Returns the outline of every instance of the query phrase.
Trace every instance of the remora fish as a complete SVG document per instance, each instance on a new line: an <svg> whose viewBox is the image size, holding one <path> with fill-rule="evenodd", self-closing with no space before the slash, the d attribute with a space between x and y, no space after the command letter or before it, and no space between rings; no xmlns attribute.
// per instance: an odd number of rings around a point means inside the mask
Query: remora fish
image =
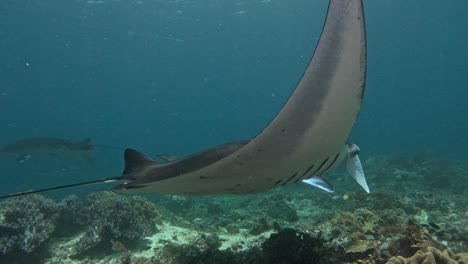
<svg viewBox="0 0 468 264"><path fill-rule="evenodd" d="M18 140L16 143L10 144L0 148L0 154L13 158L20 163L36 156L59 156L61 157L66 156L79 159L84 162L88 166L94 166L95 163L94 158L94 145L91 144L91 139L87 138L81 141L74 141L56 138L29 138L27 139Z"/></svg>
<svg viewBox="0 0 468 264"><path fill-rule="evenodd" d="M128 149L124 152L125 168L121 176L9 195L0 198L97 183L116 182L124 182L112 189L117 193L135 193L154 192L181 195L243 194L260 192L276 187L304 180L308 183L328 191L333 191L333 187L320 176L345 160L349 172L365 190L369 191L358 156L359 148L353 144L346 142L359 112L364 92L366 65L366 39L362 0L330 0L325 25L313 56L299 83L286 103L274 119L252 140L235 142L219 146L179 159L161 164L154 161L147 156L134 150Z"/></svg>

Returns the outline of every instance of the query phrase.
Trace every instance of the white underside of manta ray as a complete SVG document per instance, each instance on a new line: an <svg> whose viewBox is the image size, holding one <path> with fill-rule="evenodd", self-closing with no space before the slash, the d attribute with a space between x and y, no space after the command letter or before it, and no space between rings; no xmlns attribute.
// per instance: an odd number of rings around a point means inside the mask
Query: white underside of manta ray
<svg viewBox="0 0 468 264"><path fill-rule="evenodd" d="M4 196L3 198L44 191L90 184L112 182L123 182L112 190L117 193L144 193L153 192L180 195L242 194L261 192L279 186L302 181L328 191L333 191L331 184L320 176L345 162L349 172L365 190L369 191L358 155L359 148L347 140L359 112L364 92L366 73L366 37L362 0L330 0L326 19L321 36L311 60L295 90L277 115L257 136L250 140L229 143L169 162L157 163L142 153L129 149L125 151L125 168L122 176Z"/></svg>

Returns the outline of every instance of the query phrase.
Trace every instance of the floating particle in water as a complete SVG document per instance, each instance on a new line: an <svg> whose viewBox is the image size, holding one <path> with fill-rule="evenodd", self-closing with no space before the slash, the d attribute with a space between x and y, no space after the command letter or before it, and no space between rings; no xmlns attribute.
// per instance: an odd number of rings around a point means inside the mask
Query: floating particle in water
<svg viewBox="0 0 468 264"><path fill-rule="evenodd" d="M86 2L88 4L102 4L105 2L101 1L95 1L91 0Z"/></svg>
<svg viewBox="0 0 468 264"><path fill-rule="evenodd" d="M246 14L244 13L248 12L245 10L240 10L242 11L238 11L233 14L239 16Z"/></svg>

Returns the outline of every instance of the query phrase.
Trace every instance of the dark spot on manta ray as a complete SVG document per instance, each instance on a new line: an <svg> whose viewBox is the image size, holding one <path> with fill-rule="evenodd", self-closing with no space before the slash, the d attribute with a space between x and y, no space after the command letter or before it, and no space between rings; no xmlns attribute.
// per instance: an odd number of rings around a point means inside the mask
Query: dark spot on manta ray
<svg viewBox="0 0 468 264"><path fill-rule="evenodd" d="M199 176L200 179L207 179L209 177L203 176Z"/></svg>
<svg viewBox="0 0 468 264"><path fill-rule="evenodd" d="M258 150L257 148L257 152L261 152L263 150L259 148Z"/></svg>
<svg viewBox="0 0 468 264"><path fill-rule="evenodd" d="M326 169L322 171L322 174L326 172L326 171L330 169L337 160L339 156L341 153L337 153L334 158L332 162L328 165Z"/></svg>
<svg viewBox="0 0 468 264"><path fill-rule="evenodd" d="M236 158L240 158L240 155L237 155Z"/></svg>
<svg viewBox="0 0 468 264"><path fill-rule="evenodd" d="M296 172L282 184L284 186L285 185L291 180L299 173L297 172Z"/></svg>
<svg viewBox="0 0 468 264"><path fill-rule="evenodd" d="M126 186L125 188L126 190L133 189L139 189L145 187L143 185L140 185L136 186Z"/></svg>
<svg viewBox="0 0 468 264"><path fill-rule="evenodd" d="M238 187L240 187L242 185L238 183L238 184L235 185Z"/></svg>
<svg viewBox="0 0 468 264"><path fill-rule="evenodd" d="M282 179L281 179L277 181L273 186L276 186L281 183Z"/></svg>
<svg viewBox="0 0 468 264"><path fill-rule="evenodd" d="M283 127L281 130L282 133L285 133L286 131L285 127L284 129Z"/></svg>
<svg viewBox="0 0 468 264"><path fill-rule="evenodd" d="M311 176L317 175L317 174L329 159L331 157L327 157L316 170L312 173L310 175L308 178L313 177Z"/></svg>
<svg viewBox="0 0 468 264"><path fill-rule="evenodd" d="M312 175L304 175L298 178L295 182L296 183L301 180L304 180L312 177L314 174L310 174Z"/></svg>
<svg viewBox="0 0 468 264"><path fill-rule="evenodd" d="M301 179L303 176L299 176L296 180L294 180L294 183L297 183L298 181L301 180ZM294 179L294 178L293 179Z"/></svg>
<svg viewBox="0 0 468 264"><path fill-rule="evenodd" d="M244 165L241 161L239 164L239 166L243 166Z"/></svg>
<svg viewBox="0 0 468 264"><path fill-rule="evenodd" d="M315 165L314 164L312 165L304 172L302 176L305 176Z"/></svg>

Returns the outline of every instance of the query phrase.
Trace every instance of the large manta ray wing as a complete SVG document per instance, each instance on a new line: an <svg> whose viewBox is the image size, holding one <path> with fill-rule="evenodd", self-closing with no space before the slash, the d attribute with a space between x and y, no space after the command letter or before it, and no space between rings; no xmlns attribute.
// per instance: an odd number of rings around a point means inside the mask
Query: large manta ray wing
<svg viewBox="0 0 468 264"><path fill-rule="evenodd" d="M133 192L155 192L186 195L224 194L237 194L258 192L280 185L319 175L333 166L337 161L355 121L360 108L364 91L366 62L366 41L363 9L361 0L330 0L325 25L313 56L297 87L279 113L264 130L244 146L233 153L209 165L182 175L155 182L148 182ZM116 192L126 193L125 187L121 186Z"/></svg>

